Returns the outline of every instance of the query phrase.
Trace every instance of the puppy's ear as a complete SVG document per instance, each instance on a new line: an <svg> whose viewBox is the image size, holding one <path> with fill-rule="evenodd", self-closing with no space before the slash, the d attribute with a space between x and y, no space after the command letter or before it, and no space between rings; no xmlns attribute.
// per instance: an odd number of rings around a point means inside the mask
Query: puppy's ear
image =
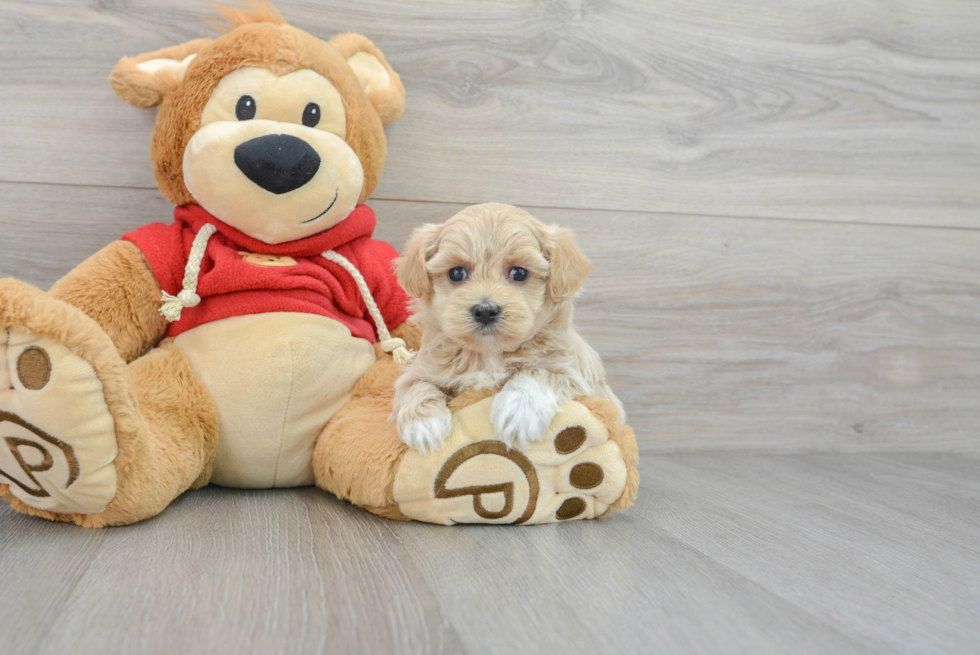
<svg viewBox="0 0 980 655"><path fill-rule="evenodd" d="M141 55L133 58L123 58L117 63L109 77L110 84L118 96L135 106L142 108L150 108L160 104L165 96L179 86L183 80L188 67L198 52L211 44L212 40L203 38Z"/></svg>
<svg viewBox="0 0 980 655"><path fill-rule="evenodd" d="M405 91L399 76L388 63L380 49L364 36L356 33L345 33L333 38L329 43L341 53L359 80L372 105L384 123L389 123L400 117L404 108L405 100Z"/></svg>
<svg viewBox="0 0 980 655"><path fill-rule="evenodd" d="M414 230L403 256L396 261L396 275L399 283L411 296L425 301L430 295L433 289L432 282L426 268L426 262L436 254L439 237L442 231L442 225L426 224Z"/></svg>
<svg viewBox="0 0 980 655"><path fill-rule="evenodd" d="M591 262L578 247L571 231L565 228L551 227L547 233L547 255L551 265L548 284L548 288L551 299L555 302L560 302L570 299L581 288L591 269Z"/></svg>

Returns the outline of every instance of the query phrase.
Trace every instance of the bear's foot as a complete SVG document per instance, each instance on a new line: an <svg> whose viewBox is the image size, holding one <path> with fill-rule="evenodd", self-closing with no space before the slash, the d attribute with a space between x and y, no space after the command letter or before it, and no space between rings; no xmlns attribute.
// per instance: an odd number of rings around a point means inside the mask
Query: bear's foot
<svg viewBox="0 0 980 655"><path fill-rule="evenodd" d="M543 439L522 449L509 448L495 435L490 418L491 397L455 412L452 435L437 452L425 454L410 449L399 463L392 494L401 514L411 519L448 525L459 523L495 523L532 524L600 517L611 507L625 508L633 501L637 483L635 444L630 433L623 440L623 449L611 435L610 426L583 404L576 402L566 404L556 416ZM615 428L629 429L616 423Z"/></svg>
<svg viewBox="0 0 980 655"><path fill-rule="evenodd" d="M96 513L103 510L116 494L116 471L114 463L117 451L113 420L104 397L102 386L90 364L57 342L14 329L0 331L0 440L0 481L7 483L12 494L26 505L56 513Z"/></svg>
<svg viewBox="0 0 980 655"><path fill-rule="evenodd" d="M91 362L113 356L124 367L107 336L86 315L30 286L10 279L0 282L0 493L6 494L16 508L43 514L91 514L103 511L116 494L117 487L115 423L103 384Z"/></svg>

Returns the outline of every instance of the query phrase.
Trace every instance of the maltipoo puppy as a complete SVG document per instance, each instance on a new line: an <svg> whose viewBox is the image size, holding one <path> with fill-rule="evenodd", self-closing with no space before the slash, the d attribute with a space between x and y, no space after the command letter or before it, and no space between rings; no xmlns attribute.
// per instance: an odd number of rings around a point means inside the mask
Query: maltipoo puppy
<svg viewBox="0 0 980 655"><path fill-rule="evenodd" d="M491 418L498 436L509 445L526 445L543 437L559 407L579 395L597 396L614 403L625 421L622 405L607 384L600 357L575 331L572 324L573 300L592 266L567 229L545 225L518 207L488 202L465 209L442 225L426 224L414 232L404 256L397 263L397 278L405 290L416 298L414 310L423 332L421 348L397 382L392 417L397 423L400 438L411 447L424 451L438 448L451 432L451 416L446 400L464 391L501 388L492 403Z"/></svg>

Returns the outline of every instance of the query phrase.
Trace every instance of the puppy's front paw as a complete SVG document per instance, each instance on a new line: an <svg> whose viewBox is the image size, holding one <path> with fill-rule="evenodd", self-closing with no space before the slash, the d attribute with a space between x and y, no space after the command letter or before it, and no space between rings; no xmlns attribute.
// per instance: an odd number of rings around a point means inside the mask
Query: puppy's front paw
<svg viewBox="0 0 980 655"><path fill-rule="evenodd" d="M515 442L523 447L542 438L559 408L558 395L551 389L543 386L533 379L519 376L512 379L494 398L491 410L491 419L498 437L509 446L513 446Z"/></svg>
<svg viewBox="0 0 980 655"><path fill-rule="evenodd" d="M443 444L450 434L452 425L452 416L445 403L439 404L428 403L399 415L397 421L399 437L406 445L423 453L437 449Z"/></svg>

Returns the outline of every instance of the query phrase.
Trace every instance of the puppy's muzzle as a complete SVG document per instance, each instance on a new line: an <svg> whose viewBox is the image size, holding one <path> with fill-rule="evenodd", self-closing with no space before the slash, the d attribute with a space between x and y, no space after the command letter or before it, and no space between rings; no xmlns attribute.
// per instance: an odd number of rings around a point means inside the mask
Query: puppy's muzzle
<svg viewBox="0 0 980 655"><path fill-rule="evenodd" d="M251 139L239 145L234 150L234 160L237 166L247 178L260 187L275 194L283 194L301 187L311 180L318 171L321 161L319 156L312 146L302 139L286 134L271 134Z"/></svg>
<svg viewBox="0 0 980 655"><path fill-rule="evenodd" d="M500 314L500 310L499 306L489 303L481 303L472 307L472 314L477 323L484 327L488 327L494 324L498 319Z"/></svg>

